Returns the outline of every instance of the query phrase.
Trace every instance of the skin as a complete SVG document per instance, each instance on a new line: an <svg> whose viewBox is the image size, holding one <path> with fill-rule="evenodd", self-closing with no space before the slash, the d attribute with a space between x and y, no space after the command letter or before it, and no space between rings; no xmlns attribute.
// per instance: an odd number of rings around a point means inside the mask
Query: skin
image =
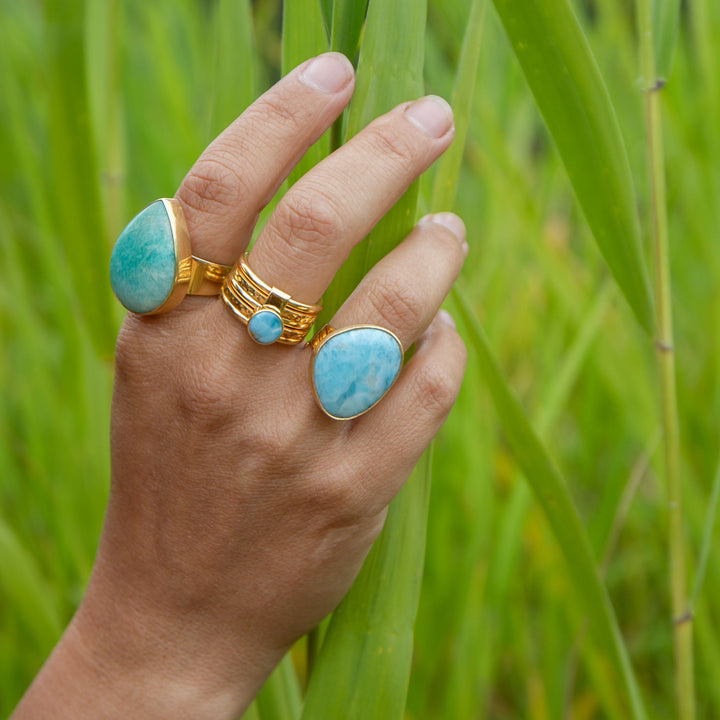
<svg viewBox="0 0 720 720"><path fill-rule="evenodd" d="M312 353L306 345L258 347L219 298L189 297L167 315L151 317L126 316L118 337L111 425L112 473L110 497L94 567L83 602L55 650L13 714L13 718L238 718L290 645L332 611L349 588L384 521L387 507L451 409L462 379L466 351L448 315L437 310L459 273L467 248L462 221L448 212L425 217L399 246L372 269L332 320L333 327L373 323L394 331L406 349L415 342L417 349L386 397L367 414L346 423L329 419L316 407L308 377ZM248 263L261 278L306 303L317 301L348 254L417 177L449 146L453 136L452 115L444 100L427 98L402 104L376 120L295 184L279 203L254 244ZM351 65L340 55L325 54L300 65L260 98L209 146L187 175L175 196L183 203L195 255L231 265L247 247L259 212L306 149L326 130L351 98L354 81Z"/></svg>

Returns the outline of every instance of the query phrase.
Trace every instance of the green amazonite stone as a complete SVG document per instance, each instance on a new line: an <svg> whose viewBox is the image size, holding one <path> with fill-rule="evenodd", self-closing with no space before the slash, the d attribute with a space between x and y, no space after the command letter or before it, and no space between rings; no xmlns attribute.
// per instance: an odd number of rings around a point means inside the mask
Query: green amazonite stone
<svg viewBox="0 0 720 720"><path fill-rule="evenodd" d="M170 220L162 200L158 200L148 206L132 219L118 237L110 256L110 280L113 291L124 307L135 313L148 313L158 308L168 297L173 287L176 266L175 247Z"/></svg>

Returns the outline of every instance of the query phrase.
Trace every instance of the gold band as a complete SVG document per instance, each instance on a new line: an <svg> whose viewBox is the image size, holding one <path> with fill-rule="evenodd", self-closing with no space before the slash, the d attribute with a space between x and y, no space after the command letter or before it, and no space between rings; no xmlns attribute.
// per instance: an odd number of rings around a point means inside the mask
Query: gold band
<svg viewBox="0 0 720 720"><path fill-rule="evenodd" d="M251 338L262 345L277 342L284 344L296 344L304 339L322 308L318 305L312 305L299 302L286 293L262 281L247 265L247 252L233 268L226 278L222 288L222 297L229 309L247 326ZM278 317L280 321L277 325L277 337L260 333L252 327L251 321L260 311Z"/></svg>
<svg viewBox="0 0 720 720"><path fill-rule="evenodd" d="M226 266L204 260L193 255L185 259L181 264L177 282L181 284L187 283L186 295L196 295L211 296L220 294L222 285L233 266Z"/></svg>
<svg viewBox="0 0 720 720"><path fill-rule="evenodd" d="M330 335L336 331L335 328L328 324L326 324L316 332L312 338L308 342L309 345L313 352L318 352L317 351L324 340Z"/></svg>

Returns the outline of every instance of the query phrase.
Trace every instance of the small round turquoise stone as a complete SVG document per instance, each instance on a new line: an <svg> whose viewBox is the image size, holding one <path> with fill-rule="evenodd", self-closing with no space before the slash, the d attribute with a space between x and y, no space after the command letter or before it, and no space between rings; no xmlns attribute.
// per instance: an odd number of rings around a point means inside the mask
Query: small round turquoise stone
<svg viewBox="0 0 720 720"><path fill-rule="evenodd" d="M282 321L276 312L268 309L260 309L253 314L248 323L248 332L255 341L261 344L272 344L281 336L283 329Z"/></svg>
<svg viewBox="0 0 720 720"><path fill-rule="evenodd" d="M345 419L354 417L368 410L384 396L399 374L402 364L402 348L396 336L380 327L363 326L337 332L329 337L320 347L313 361L313 382L318 400L323 409L334 418Z"/></svg>
<svg viewBox="0 0 720 720"><path fill-rule="evenodd" d="M113 291L124 307L135 313L148 313L161 306L173 289L176 268L175 245L170 220L162 200L158 200L145 208L129 222L116 241L110 257L110 280Z"/></svg>

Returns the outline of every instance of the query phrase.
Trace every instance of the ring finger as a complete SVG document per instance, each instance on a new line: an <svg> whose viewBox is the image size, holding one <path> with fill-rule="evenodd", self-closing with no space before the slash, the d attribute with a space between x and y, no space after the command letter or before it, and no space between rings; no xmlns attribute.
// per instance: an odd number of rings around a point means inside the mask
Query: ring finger
<svg viewBox="0 0 720 720"><path fill-rule="evenodd" d="M448 212L423 218L403 243L385 257L368 273L331 321L332 331L322 330L313 338L312 380L316 401L329 416L336 419L350 419L362 414L378 402L394 381L401 366L402 350L407 348L425 331L459 273L466 250L463 225L458 217Z"/></svg>

